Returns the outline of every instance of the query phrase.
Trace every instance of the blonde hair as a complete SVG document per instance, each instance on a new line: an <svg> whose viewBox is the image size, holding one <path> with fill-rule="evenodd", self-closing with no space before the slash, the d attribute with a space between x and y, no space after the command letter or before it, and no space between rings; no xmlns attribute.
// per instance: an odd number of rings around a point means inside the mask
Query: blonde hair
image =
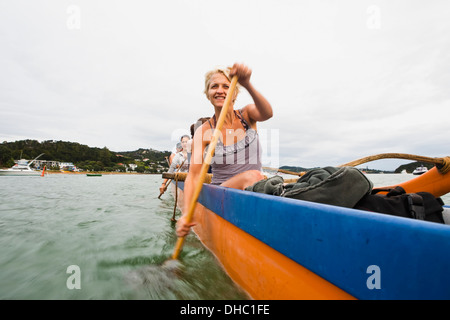
<svg viewBox="0 0 450 320"><path fill-rule="evenodd" d="M231 67L226 67L224 68L220 67L216 67L216 68L210 71L205 74L205 85L204 92L208 97L209 84L210 86L211 79L214 74L220 73L223 74L231 83L230 70L231 72ZM239 92L239 88L240 88L239 84L236 85L235 93L236 97Z"/></svg>

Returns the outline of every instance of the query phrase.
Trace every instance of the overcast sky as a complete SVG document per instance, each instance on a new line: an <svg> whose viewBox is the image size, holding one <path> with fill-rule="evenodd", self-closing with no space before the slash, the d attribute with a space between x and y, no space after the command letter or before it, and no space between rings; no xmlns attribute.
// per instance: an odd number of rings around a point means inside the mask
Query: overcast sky
<svg viewBox="0 0 450 320"><path fill-rule="evenodd" d="M202 0L128 1L96 0L0 0L0 142L27 139L73 141L93 147L106 147L113 151L128 151L143 148L171 150L181 135L200 117L213 115L213 108L203 93L204 73L216 66L244 62L253 70L252 83L273 104L274 117L258 125L265 149L264 166L292 165L310 167L338 165L373 154L392 152L437 157L450 155L450 127L449 122L450 94L450 1L374 0L305 1L297 0L236 0L222 1ZM367 164L370 168L393 169L407 161L383 160ZM249 94L242 92L234 108L240 108L251 102Z"/></svg>

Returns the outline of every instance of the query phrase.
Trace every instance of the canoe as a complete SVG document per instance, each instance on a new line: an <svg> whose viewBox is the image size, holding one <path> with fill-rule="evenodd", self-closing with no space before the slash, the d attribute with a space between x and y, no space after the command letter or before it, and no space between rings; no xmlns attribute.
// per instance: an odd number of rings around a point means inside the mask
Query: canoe
<svg viewBox="0 0 450 320"><path fill-rule="evenodd" d="M197 223L193 230L200 240L217 258L232 280L249 294L250 298L260 300L337 299L396 299L450 299L450 226L441 224L334 206L280 197L204 184L197 204L194 218ZM416 178L419 182L407 182L407 192L425 191L434 187L425 183L428 174L432 182L439 177L438 193L450 189L450 173L443 175L433 169ZM178 181L178 204L182 210L184 182ZM450 215L450 207L445 205L445 216ZM415 190L423 184L425 190Z"/></svg>
<svg viewBox="0 0 450 320"><path fill-rule="evenodd" d="M86 176L91 177L95 177L102 176L102 174L97 174L91 173L89 174L90 173L86 174Z"/></svg>

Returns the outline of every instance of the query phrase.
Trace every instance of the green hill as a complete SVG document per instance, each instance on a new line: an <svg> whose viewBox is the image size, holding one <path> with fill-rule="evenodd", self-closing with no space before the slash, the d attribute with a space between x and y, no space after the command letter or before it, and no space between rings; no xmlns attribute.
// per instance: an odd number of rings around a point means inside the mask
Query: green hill
<svg viewBox="0 0 450 320"><path fill-rule="evenodd" d="M152 149L141 149L134 151L118 152L110 151L107 147L101 148L91 147L74 142L49 140L40 142L36 140L21 140L13 142L4 142L0 144L0 167L10 167L14 165L14 160L21 158L30 160L36 158L39 154L44 153L45 154L38 159L65 162L71 162L80 169L99 171L121 171L125 170L123 165L135 164L140 167L139 172L157 172L157 166L168 167L165 157L169 157L171 152L167 151L159 151Z"/></svg>
<svg viewBox="0 0 450 320"><path fill-rule="evenodd" d="M141 148L134 151L123 151L119 152L111 151L106 147L102 148L91 147L74 142L48 140L40 142L36 140L22 140L13 142L4 142L0 144L0 167L10 167L14 165L14 161L20 158L29 159L35 159L39 154L44 153L40 158L42 160L50 160L64 162L71 162L80 169L99 171L121 171L125 169L123 165L136 164L138 172L158 172L161 167L168 169L166 158L170 156L171 151L162 151ZM411 174L414 169L422 164L430 169L435 165L431 164L418 162L413 162L398 167L394 172L399 173L404 170ZM280 169L296 172L306 171L312 169L296 166L281 166ZM365 170L370 173L380 173L380 170L369 169Z"/></svg>
<svg viewBox="0 0 450 320"><path fill-rule="evenodd" d="M281 166L280 169L281 169L294 172L301 172L310 170L310 168L299 167L295 166Z"/></svg>
<svg viewBox="0 0 450 320"><path fill-rule="evenodd" d="M434 167L434 164L427 163L423 162L413 162L408 164L402 165L395 170L395 173L399 173L403 171L404 170L406 170L407 173L411 173L418 167L422 165L427 168L430 169Z"/></svg>

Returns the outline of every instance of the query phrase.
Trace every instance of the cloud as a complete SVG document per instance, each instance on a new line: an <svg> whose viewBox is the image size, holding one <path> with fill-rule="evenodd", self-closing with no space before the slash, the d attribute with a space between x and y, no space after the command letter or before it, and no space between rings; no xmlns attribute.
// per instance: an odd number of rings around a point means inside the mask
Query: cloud
<svg viewBox="0 0 450 320"><path fill-rule="evenodd" d="M118 151L149 147L162 150L171 150L177 136L199 118L214 113L202 92L205 72L214 66L245 62L253 69L252 83L274 106L274 118L258 125L261 130L278 132L279 164L309 167L340 164L375 153L398 152L443 157L449 148L449 128L444 118L449 106L450 63L445 55L450 48L447 2L375 1L318 2L314 1L230 1L226 3L205 0L152 2L84 1L66 1L2 2L0 10L1 45L0 60L0 140L33 139L67 140ZM253 101L244 91L237 101L237 108ZM378 167L393 169L394 163L390 161Z"/></svg>

